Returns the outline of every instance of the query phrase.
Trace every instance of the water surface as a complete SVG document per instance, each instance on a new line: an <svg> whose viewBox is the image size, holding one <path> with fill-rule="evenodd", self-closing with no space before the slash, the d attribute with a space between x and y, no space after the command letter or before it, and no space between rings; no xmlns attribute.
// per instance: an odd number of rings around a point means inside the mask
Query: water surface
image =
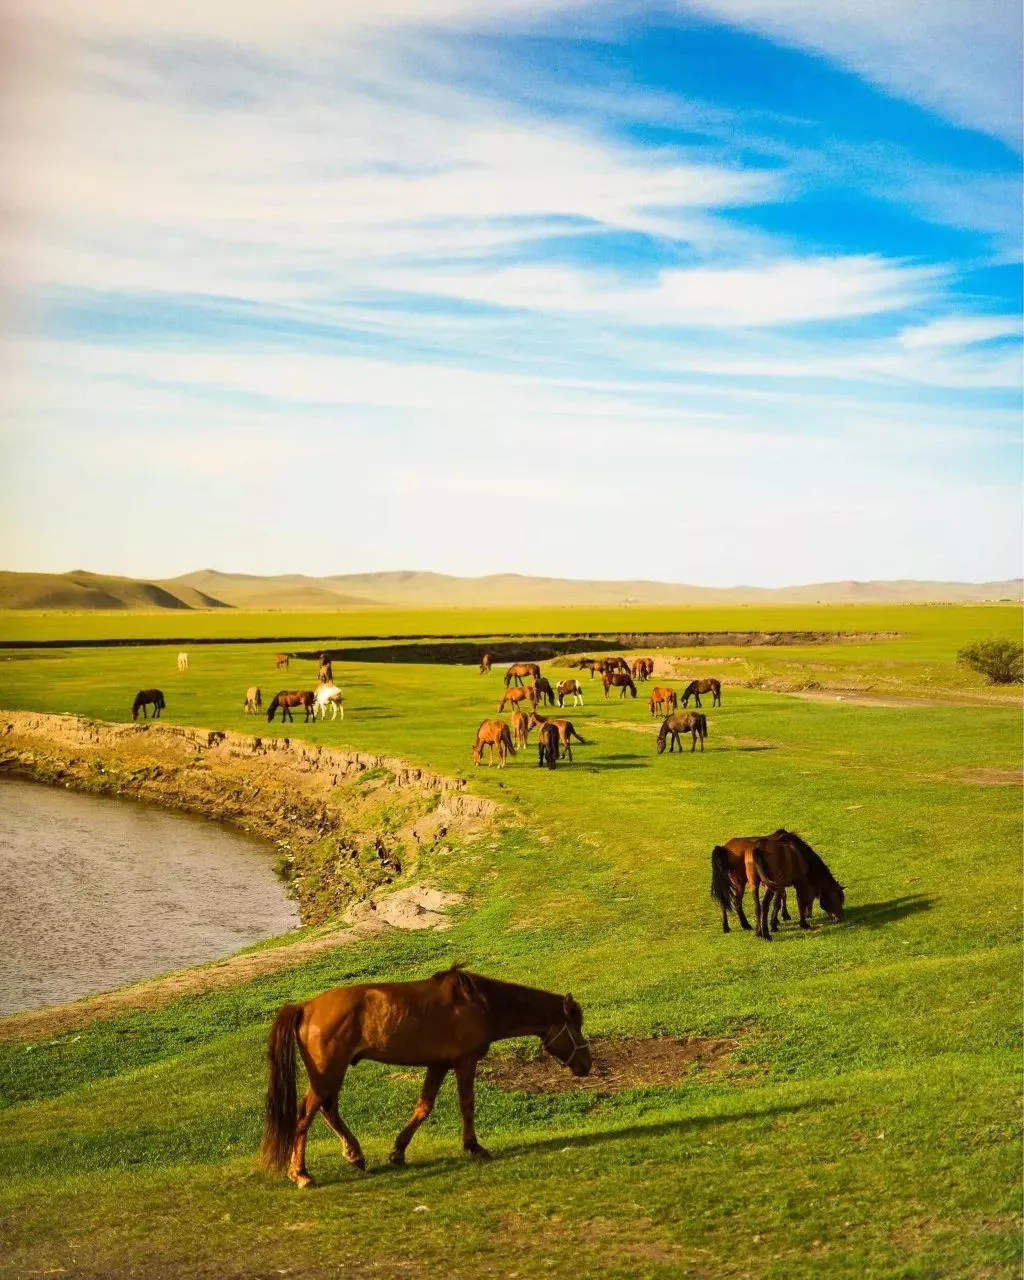
<svg viewBox="0 0 1024 1280"><path fill-rule="evenodd" d="M210 821L159 809L134 801L90 796L19 780L0 778L0 1015L66 1001L175 969L225 956L246 945L293 928L298 922L297 910L274 872L273 847Z"/></svg>

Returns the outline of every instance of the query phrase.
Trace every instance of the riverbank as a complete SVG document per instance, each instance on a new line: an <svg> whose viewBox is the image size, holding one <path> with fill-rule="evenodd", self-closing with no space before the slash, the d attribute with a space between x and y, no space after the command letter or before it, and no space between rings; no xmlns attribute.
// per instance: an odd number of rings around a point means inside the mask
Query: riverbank
<svg viewBox="0 0 1024 1280"><path fill-rule="evenodd" d="M303 924L322 924L379 890L415 876L429 857L442 854L449 843L492 820L499 807L488 799L467 794L465 781L430 771L398 758L317 745L293 739L155 723L123 724L21 711L0 711L0 772L96 794L127 796L226 822L278 845L278 870L295 896Z"/></svg>

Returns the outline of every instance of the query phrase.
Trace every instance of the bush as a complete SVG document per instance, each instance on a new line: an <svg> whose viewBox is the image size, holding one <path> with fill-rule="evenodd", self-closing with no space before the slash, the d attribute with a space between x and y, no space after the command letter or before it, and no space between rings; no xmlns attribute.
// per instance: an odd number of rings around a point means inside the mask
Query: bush
<svg viewBox="0 0 1024 1280"><path fill-rule="evenodd" d="M1024 644L1006 639L992 639L978 642L963 648L958 652L957 661L986 676L990 682L999 684L1024 683Z"/></svg>

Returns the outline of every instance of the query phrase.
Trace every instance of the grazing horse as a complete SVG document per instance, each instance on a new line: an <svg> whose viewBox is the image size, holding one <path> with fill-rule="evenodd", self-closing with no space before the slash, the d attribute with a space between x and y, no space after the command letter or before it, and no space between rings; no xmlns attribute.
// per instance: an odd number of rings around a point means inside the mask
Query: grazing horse
<svg viewBox="0 0 1024 1280"><path fill-rule="evenodd" d="M260 688L256 686L247 689L243 706L245 714L255 714L261 711L262 707L262 697Z"/></svg>
<svg viewBox="0 0 1024 1280"><path fill-rule="evenodd" d="M314 1184L304 1162L308 1131L318 1111L342 1141L349 1164L365 1169L365 1160L357 1139L342 1119L337 1106L347 1068L364 1059L405 1067L424 1065L427 1069L419 1101L409 1121L397 1136L389 1161L401 1167L410 1140L431 1113L437 1093L449 1071L455 1072L462 1118L462 1147L469 1156L486 1160L488 1153L477 1140L474 1122L475 1069L494 1041L536 1034L545 1049L578 1076L587 1076L592 1064L590 1048L582 1033L583 1012L574 998L489 978L455 967L420 981L337 987L302 1004L286 1004L279 1010L270 1032L268 1047L269 1075L260 1163L266 1171L287 1170L288 1177L301 1188ZM295 1054L296 1044L310 1083L301 1104L297 1100Z"/></svg>
<svg viewBox="0 0 1024 1280"><path fill-rule="evenodd" d="M535 705L542 705L546 704L553 707L555 704L555 695L547 678L543 677L539 677L533 683L535 695Z"/></svg>
<svg viewBox="0 0 1024 1280"><path fill-rule="evenodd" d="M486 674L490 672L492 661L492 656L488 651L482 654L480 665L480 674Z"/></svg>
<svg viewBox="0 0 1024 1280"><path fill-rule="evenodd" d="M514 707L528 698L532 708L536 708L537 702L536 688L532 685L527 686L517 686L507 690L498 703L497 709L499 713L503 711L507 704Z"/></svg>
<svg viewBox="0 0 1024 1280"><path fill-rule="evenodd" d="M315 695L313 691L279 691L272 700L268 708L267 719L272 722L278 707L282 712L282 721L293 721L291 708L301 706L305 713L305 722L309 721L311 715L315 718Z"/></svg>
<svg viewBox="0 0 1024 1280"><path fill-rule="evenodd" d="M564 719L550 719L541 715L534 711L529 719L527 728L541 727L546 724L556 725L562 749L568 760L572 763L571 739L575 738L580 744L587 745L585 740L577 733L571 721Z"/></svg>
<svg viewBox="0 0 1024 1280"><path fill-rule="evenodd" d="M646 682L653 673L654 666L654 662L653 658L645 657L639 657L634 660L631 666L630 671L635 680Z"/></svg>
<svg viewBox="0 0 1024 1280"><path fill-rule="evenodd" d="M552 721L542 720L539 725L538 754L538 767L542 767L546 764L549 769L555 770L559 756L559 734L557 726Z"/></svg>
<svg viewBox="0 0 1024 1280"><path fill-rule="evenodd" d="M527 677L534 681L540 680L540 668L538 664L522 662L512 664L508 667L504 679L506 689L514 681L517 686L522 685Z"/></svg>
<svg viewBox="0 0 1024 1280"><path fill-rule="evenodd" d="M557 703L559 708L563 707L565 698L571 696L574 700L572 705L577 706L583 705L583 691L580 682L574 678L559 681L556 687Z"/></svg>
<svg viewBox="0 0 1024 1280"><path fill-rule="evenodd" d="M678 704L676 691L665 687L657 686L652 690L649 701L649 707L652 718L659 714L664 716L677 709Z"/></svg>
<svg viewBox="0 0 1024 1280"><path fill-rule="evenodd" d="M705 715L701 712L684 712L671 714L665 718L660 728L657 740L658 755L663 753L668 739L670 755L678 745L680 751L682 751L680 735L685 732L690 732L692 741L691 754L696 748L696 744L699 738L701 752L704 752L704 740L707 736L707 723Z"/></svg>
<svg viewBox="0 0 1024 1280"><path fill-rule="evenodd" d="M570 660L567 665L571 668L575 668L581 670L588 669L593 679L596 660L591 658L583 657Z"/></svg>
<svg viewBox="0 0 1024 1280"><path fill-rule="evenodd" d="M177 667L179 672L184 672L188 670L189 666L189 656L187 652L181 651L177 657Z"/></svg>
<svg viewBox="0 0 1024 1280"><path fill-rule="evenodd" d="M846 893L816 851L799 836L782 828L767 836L737 837L712 850L712 896L722 909L723 931L728 932L728 907L734 906L743 928L750 929L742 908L744 889L749 884L753 890L757 920L756 935L771 941L771 930L777 928L777 905L787 885L794 885L797 893L801 928L806 930L815 898L819 899L830 920L837 922L842 919ZM769 929L769 911L774 896L776 907ZM764 900L759 896L762 883L767 888Z"/></svg>
<svg viewBox="0 0 1024 1280"><path fill-rule="evenodd" d="M511 712L511 736L516 749L528 747L528 734L530 726L526 713L517 709Z"/></svg>
<svg viewBox="0 0 1024 1280"><path fill-rule="evenodd" d="M701 708L700 694L711 692L713 696L712 706L721 706L721 684L719 680L714 678L692 680L683 691L682 700L684 709L686 708L690 697L694 697L696 708Z"/></svg>
<svg viewBox="0 0 1024 1280"><path fill-rule="evenodd" d="M332 712L332 720L337 719L340 712L340 718L344 721L344 698L343 689L332 683L322 683L315 692L313 714L315 720L318 711L322 720L326 718L326 712L329 705Z"/></svg>
<svg viewBox="0 0 1024 1280"><path fill-rule="evenodd" d="M636 687L633 680L628 671L623 672L606 670L601 677L605 695L607 699L610 687L620 687L620 698L624 698L628 689L634 699L637 695Z"/></svg>
<svg viewBox="0 0 1024 1280"><path fill-rule="evenodd" d="M289 654L277 654L275 657L275 665L276 669L288 669L290 662Z"/></svg>
<svg viewBox="0 0 1024 1280"><path fill-rule="evenodd" d="M321 654L319 661L319 682L324 685L334 685L333 668L332 663L327 654Z"/></svg>
<svg viewBox="0 0 1024 1280"><path fill-rule="evenodd" d="M628 675L630 672L630 666L626 659L620 656L616 656L604 659L603 671L607 673L619 671Z"/></svg>
<svg viewBox="0 0 1024 1280"><path fill-rule="evenodd" d="M153 706L153 718L159 718L160 714L165 707L165 698L162 690L155 689L140 690L135 696L132 706L132 720L137 721L139 709L143 712L144 719L148 719L146 708L148 704Z"/></svg>
<svg viewBox="0 0 1024 1280"><path fill-rule="evenodd" d="M499 767L504 769L509 753L514 754L516 749L511 737L508 725L500 720L484 720L478 728L473 748L473 763L478 766L481 762L483 749L486 745L489 752L489 768L494 764L494 748L498 748Z"/></svg>

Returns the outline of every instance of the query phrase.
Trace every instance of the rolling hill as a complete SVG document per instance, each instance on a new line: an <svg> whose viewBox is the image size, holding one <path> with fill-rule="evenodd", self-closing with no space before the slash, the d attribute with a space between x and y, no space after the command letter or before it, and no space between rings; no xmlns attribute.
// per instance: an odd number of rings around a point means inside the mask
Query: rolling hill
<svg viewBox="0 0 1024 1280"><path fill-rule="evenodd" d="M91 610L235 609L253 611L314 609L320 611L378 606L403 608L452 606L477 607L606 605L713 605L808 603L968 603L1022 599L1022 579L977 583L915 581L840 581L778 588L738 587L718 588L637 580L615 581L557 579L504 573L471 579L415 570L315 577L301 574L260 576L204 569L166 580L139 580L78 570L63 574L0 572L0 609Z"/></svg>

